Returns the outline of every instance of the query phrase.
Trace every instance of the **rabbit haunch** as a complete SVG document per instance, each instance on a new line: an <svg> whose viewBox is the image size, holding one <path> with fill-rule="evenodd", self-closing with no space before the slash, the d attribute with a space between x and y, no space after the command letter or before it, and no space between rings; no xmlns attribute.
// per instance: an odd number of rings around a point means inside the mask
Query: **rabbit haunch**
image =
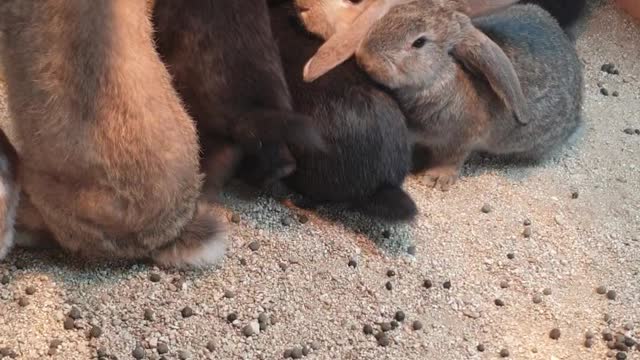
<svg viewBox="0 0 640 360"><path fill-rule="evenodd" d="M17 137L21 144L19 182L23 190L16 225L34 231L50 233L63 248L84 256L115 258L154 258L157 262L168 265L207 265L221 259L226 237L209 204L198 204L203 177L199 171L199 147L194 124L185 111L171 84L169 75L154 49L148 2L125 0L98 1L88 0L47 1L31 0L6 0L0 6L0 29L4 34L2 59L7 80L9 106Z"/></svg>

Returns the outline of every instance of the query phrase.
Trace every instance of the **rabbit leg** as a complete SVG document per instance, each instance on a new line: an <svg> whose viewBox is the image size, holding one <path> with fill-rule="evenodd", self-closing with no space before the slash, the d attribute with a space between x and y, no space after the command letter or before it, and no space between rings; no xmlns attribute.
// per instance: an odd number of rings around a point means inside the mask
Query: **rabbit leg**
<svg viewBox="0 0 640 360"><path fill-rule="evenodd" d="M50 231L48 229L40 213L32 203L27 194L21 193L16 214L16 226L15 242L16 246L26 248L54 248L58 246Z"/></svg>
<svg viewBox="0 0 640 360"><path fill-rule="evenodd" d="M463 147L450 147L452 146L440 147L435 146L430 148L430 161L428 169L424 173L424 178L427 185L447 192L456 182L459 176L460 169L471 152Z"/></svg>
<svg viewBox="0 0 640 360"><path fill-rule="evenodd" d="M269 143L264 146L254 154L248 154L243 160L238 170L238 175L249 184L261 187L266 187L281 179L290 175L296 170L296 162L288 148L285 144Z"/></svg>

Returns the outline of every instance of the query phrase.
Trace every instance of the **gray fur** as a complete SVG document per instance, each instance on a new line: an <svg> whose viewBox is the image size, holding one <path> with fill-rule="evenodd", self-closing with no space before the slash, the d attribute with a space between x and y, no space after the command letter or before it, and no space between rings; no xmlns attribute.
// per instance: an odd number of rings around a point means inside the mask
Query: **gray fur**
<svg viewBox="0 0 640 360"><path fill-rule="evenodd" d="M580 125L583 87L582 66L573 45L555 20L545 11L535 5L516 5L506 10L473 20L473 25L467 16L444 0L421 0L392 9L379 23L374 26L356 54L359 63L374 79L390 88L402 107L417 142L428 147L430 160L427 176L437 185L445 189L457 179L459 169L472 151L479 151L497 155L507 155L528 160L538 161L565 142ZM483 53L476 28L494 42L485 41L489 47L494 46L487 61L487 52ZM503 51L503 66L478 71L477 63L499 61ZM416 49L410 45L423 34L428 40L422 48ZM488 82L497 77L509 80L509 73L515 70L515 75L509 84ZM517 95L521 89L524 100Z"/></svg>

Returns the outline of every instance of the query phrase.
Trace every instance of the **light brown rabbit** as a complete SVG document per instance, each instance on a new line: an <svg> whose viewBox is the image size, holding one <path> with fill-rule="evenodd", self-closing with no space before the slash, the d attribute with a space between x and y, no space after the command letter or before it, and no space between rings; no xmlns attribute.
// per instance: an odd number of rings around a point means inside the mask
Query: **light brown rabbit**
<svg viewBox="0 0 640 360"><path fill-rule="evenodd" d="M14 148L5 134L4 131L0 130L0 260L2 260L10 250L14 242L14 223L19 197L19 187L16 181L17 173L17 155Z"/></svg>
<svg viewBox="0 0 640 360"><path fill-rule="evenodd" d="M441 0L415 0L395 7L374 24L356 50L356 58L361 67L375 80L388 88L395 96L406 116L408 125L417 143L427 146L431 157L427 178L444 190L456 181L460 168L471 152L477 151L535 161L540 160L563 143L580 126L583 85L582 66L573 45L555 20L543 9L534 5L515 5L503 11L471 20L469 16L478 13L475 1L469 1L469 8L455 1ZM482 13L488 9L482 1Z"/></svg>
<svg viewBox="0 0 640 360"><path fill-rule="evenodd" d="M49 231L60 245L70 251L85 256L115 258L152 258L159 264L204 266L218 261L225 252L225 234L208 204L199 202L202 176L199 172L198 144L195 128L171 85L168 73L154 50L150 19L150 2L126 0L6 0L0 4L0 31L4 31L3 62L6 73L10 109L20 143L20 183L24 192L23 201L30 215L18 219L18 224L32 229Z"/></svg>

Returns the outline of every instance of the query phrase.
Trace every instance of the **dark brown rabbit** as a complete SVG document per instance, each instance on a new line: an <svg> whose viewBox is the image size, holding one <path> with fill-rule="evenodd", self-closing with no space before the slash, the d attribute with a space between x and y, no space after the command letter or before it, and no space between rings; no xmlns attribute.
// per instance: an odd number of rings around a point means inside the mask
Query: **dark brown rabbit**
<svg viewBox="0 0 640 360"><path fill-rule="evenodd" d="M445 190L456 181L460 168L471 152L478 151L536 161L541 159L562 144L580 125L583 84L582 66L574 47L556 21L545 11L535 5L515 5L501 12L471 20L469 15L474 13L474 2L470 1L471 8L459 7L455 2L438 0L418 0L391 9L371 30L356 51L356 57L360 65L375 80L391 89L402 107L416 142L429 147L431 159L426 177Z"/></svg>
<svg viewBox="0 0 640 360"><path fill-rule="evenodd" d="M225 249L224 232L208 204L198 203L202 180L199 170L199 150L195 126L184 110L171 84L169 75L154 49L148 5L145 1L117 0L5 0L0 6L0 24L4 42L2 59L6 73L10 110L21 146L19 181L24 194L22 207L30 209L28 217L18 219L19 225L50 232L58 243L66 249L84 256L134 258L151 258L164 265L208 265L220 259Z"/></svg>
<svg viewBox="0 0 640 360"><path fill-rule="evenodd" d="M20 190L17 181L17 153L4 132L0 129L0 260L2 260L10 250L14 242L14 224L19 197Z"/></svg>
<svg viewBox="0 0 640 360"><path fill-rule="evenodd" d="M220 148L207 146L212 137L217 146L221 139L242 151L242 163L239 172L242 177L256 184L268 184L292 173L297 165L287 145L295 146L310 151L321 149L323 144L309 117L292 112L291 98L284 75L277 46L272 36L266 0L212 0L190 1L156 0L154 12L154 20L158 51L169 68L175 87L185 102L188 111L196 121L205 149L205 161L216 161Z"/></svg>

